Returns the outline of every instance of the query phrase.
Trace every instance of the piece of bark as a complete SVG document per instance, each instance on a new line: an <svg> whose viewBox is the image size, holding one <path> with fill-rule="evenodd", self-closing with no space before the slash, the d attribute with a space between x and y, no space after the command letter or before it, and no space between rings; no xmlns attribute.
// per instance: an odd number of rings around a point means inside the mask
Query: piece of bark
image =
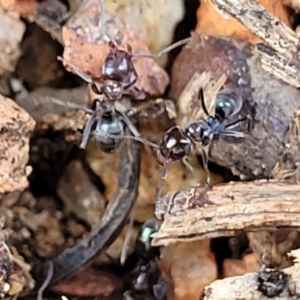
<svg viewBox="0 0 300 300"><path fill-rule="evenodd" d="M101 68L105 58L109 52L109 48L107 44L108 40L107 36L103 36L99 19L100 15L100 9L98 1L92 0L82 7L71 17L63 28L62 34L65 47L63 56L65 60L71 62L83 71L89 74L95 79L99 79L101 75ZM143 58L137 58L133 60L138 76L138 80L136 86L145 92L154 95L161 95L169 83L169 79L167 74L153 59ZM125 45L129 44L132 48L134 54L150 54L149 50L140 38L132 30L129 25L121 21L121 20L105 11L105 19L106 29L114 38L117 42L121 42L120 49L127 49Z"/></svg>
<svg viewBox="0 0 300 300"><path fill-rule="evenodd" d="M270 177L273 169L281 157L278 153L290 124L293 118L292 114L298 106L300 94L299 90L294 88L271 75L261 68L261 64L257 56L252 53L250 44L230 40L223 38L202 36L194 33L191 42L183 48L173 65L170 97L178 100L179 113L176 123L181 124L181 118L185 117L190 122L194 121L193 115L202 116L194 112L197 110L202 111L196 92L191 98L181 99L180 95L195 73L210 72L211 80L216 82L221 76L226 75L225 88L232 89L243 101L243 106L239 114L226 122L236 121L238 117L249 116L253 119L252 123L254 128L248 134L251 138L247 137L237 142L233 142L226 138L213 141L209 160L219 165L230 169L233 174L243 179L257 179L263 177ZM246 123L238 125L235 130L247 131ZM207 108L212 105L211 101L205 91L205 101Z"/></svg>
<svg viewBox="0 0 300 300"><path fill-rule="evenodd" d="M262 65L265 70L276 76L284 81L297 87L300 87L299 74L300 69L299 50L299 38L296 33L282 22L275 16L264 9L264 7L259 4L254 0L247 1L225 0L211 0L217 9L223 13L229 14L238 20L242 24L264 41L270 48L265 47L257 48L258 52L262 55Z"/></svg>
<svg viewBox="0 0 300 300"><path fill-rule="evenodd" d="M0 34L0 76L3 77L9 76L15 69L18 60L21 54L19 47L25 31L25 27L24 23L20 20L16 14L11 12L6 12L0 8L0 17L1 21Z"/></svg>
<svg viewBox="0 0 300 300"><path fill-rule="evenodd" d="M0 194L25 189L28 185L27 176L30 174L30 167L26 166L29 159L29 138L35 127L35 122L30 116L11 99L0 96L0 126L1 130L0 135L0 145L1 143L0 151L1 155L0 156Z"/></svg>
<svg viewBox="0 0 300 300"><path fill-rule="evenodd" d="M224 13L222 8L222 13L220 13L220 10L215 8L215 7L210 0L202 1L200 6L197 11L197 23L196 30L204 34L209 35L228 37L239 39L253 43L257 43L260 39L246 27L238 22L236 19L229 15ZM265 9L278 18L289 27L291 27L290 19L288 9L284 5L281 0L257 0Z"/></svg>
<svg viewBox="0 0 300 300"><path fill-rule="evenodd" d="M221 280L217 280L205 288L205 293L204 300L223 300L226 294L226 299L237 300L266 300L270 298L263 295L257 288L258 284L257 279L257 273L248 273L244 275L226 278ZM294 257L294 266L290 268L284 269L284 273L288 274L288 282L286 286L280 295L271 298L275 300L292 299L299 299L300 291L300 271L299 264L300 250L298 249L290 252L290 256Z"/></svg>
<svg viewBox="0 0 300 300"><path fill-rule="evenodd" d="M165 246L180 241L189 241L226 236L230 236L242 230L251 231L257 231L266 230L275 231L279 228L293 228L298 229L300 225L298 216L300 211L299 198L300 186L297 184L290 184L285 182L260 180L251 182L233 182L229 184L222 184L214 186L212 190L203 193L203 188L192 188L186 191L181 191L176 195L165 196L164 201L170 205L170 209L165 218L158 232L153 234L152 246ZM201 207L191 208L191 204L202 203L205 199L207 204Z"/></svg>

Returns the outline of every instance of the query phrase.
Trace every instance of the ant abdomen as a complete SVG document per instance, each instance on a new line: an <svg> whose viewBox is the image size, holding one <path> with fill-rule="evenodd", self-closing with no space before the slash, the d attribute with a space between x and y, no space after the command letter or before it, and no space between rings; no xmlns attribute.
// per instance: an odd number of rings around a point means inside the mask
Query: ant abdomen
<svg viewBox="0 0 300 300"><path fill-rule="evenodd" d="M215 102L215 114L220 118L220 122L227 118L231 116L235 115L240 112L243 103L241 98L233 91L228 89L224 89L219 92L216 97Z"/></svg>
<svg viewBox="0 0 300 300"><path fill-rule="evenodd" d="M100 147L103 151L110 152L116 149L119 145L123 139L122 137L124 134L124 126L122 122L117 118L111 115L107 115L107 116L104 115L101 119L97 121L95 130L93 131L93 135L94 139L98 144L99 142Z"/></svg>

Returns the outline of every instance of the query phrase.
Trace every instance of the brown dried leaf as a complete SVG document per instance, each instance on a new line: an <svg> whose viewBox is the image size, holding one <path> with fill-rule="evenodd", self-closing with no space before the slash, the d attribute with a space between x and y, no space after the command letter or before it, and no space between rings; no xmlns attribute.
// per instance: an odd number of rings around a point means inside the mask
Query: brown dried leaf
<svg viewBox="0 0 300 300"><path fill-rule="evenodd" d="M1 130L0 139L0 163L1 167L0 174L0 193L4 193L26 188L28 185L27 176L30 169L26 167L29 157L29 138L35 126L35 122L28 114L28 113L21 108L13 101L0 95L0 126Z"/></svg>
<svg viewBox="0 0 300 300"><path fill-rule="evenodd" d="M86 73L90 74L93 78L98 79L101 74L101 67L109 50L107 43L107 37L103 38L103 36L99 22L99 14L100 8L97 0L90 0L86 5L77 11L63 28L63 40L65 45L64 54L64 59L74 64ZM162 94L169 82L168 74L152 59L142 58L134 59L134 64L139 77L136 86L146 92L152 95ZM114 32L113 36L117 40L122 41L120 49L126 49L128 43L131 46L134 54L151 54L143 42L132 30L128 24L124 23L116 17L105 11L106 24L111 24Z"/></svg>
<svg viewBox="0 0 300 300"><path fill-rule="evenodd" d="M198 241L187 243L178 243L171 245L165 249L162 259L159 263L160 267L165 274L170 277L173 284L174 296L168 299L181 300L186 299L193 300L197 300L201 298L205 286L217 279L217 268L214 255L210 249L210 240L204 240L202 241Z"/></svg>

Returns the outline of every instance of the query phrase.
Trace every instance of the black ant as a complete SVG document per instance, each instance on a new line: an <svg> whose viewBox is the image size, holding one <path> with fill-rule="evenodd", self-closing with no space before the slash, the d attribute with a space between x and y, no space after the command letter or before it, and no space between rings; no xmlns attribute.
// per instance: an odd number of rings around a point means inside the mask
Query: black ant
<svg viewBox="0 0 300 300"><path fill-rule="evenodd" d="M239 123L248 120L247 116L239 119L226 125L226 120L240 112L243 105L242 99L235 94L233 91L226 89L221 90L216 97L215 104L215 113L213 116L208 113L204 100L203 88L199 89L198 97L204 112L207 117L206 119L196 121L191 123L184 130L178 126L171 127L163 137L157 152L157 161L164 166L164 172L162 177L163 181L157 195L155 213L157 218L161 218L162 209L161 196L166 178L167 169L167 165L183 158L189 154L195 148L195 144L197 143L201 144L200 154L201 154L204 167L208 174L207 182L209 187L211 187L208 165L208 157L210 153L210 149L212 142L222 137L246 138L246 134L232 129ZM205 151L205 147L207 147L207 151Z"/></svg>
<svg viewBox="0 0 300 300"><path fill-rule="evenodd" d="M60 57L58 59L73 68L77 75L90 84L93 91L96 95L96 99L92 102L93 109L88 108L83 106L68 102L66 103L60 100L51 98L50 101L60 105L67 106L75 109L82 110L91 115L85 127L80 148L85 148L89 139L91 132L96 140L104 150L110 151L116 148L123 138L131 138L153 147L158 147L158 146L142 138L127 114L131 107L128 107L126 111L122 111L115 106L115 101L121 101L124 95L131 90L139 91L140 96L142 93L138 88L134 86L138 79L138 75L135 69L132 59L133 57L156 58L171 50L188 42L190 38L178 42L168 47L156 55L133 55L131 47L127 44L127 51L119 50L116 43L110 35L105 31L104 24L104 11L102 1L98 0L101 11L101 28L110 40L109 44L110 50L104 61L102 68L102 73L100 78L101 86L99 90L92 78L73 64ZM133 136L124 136L124 123L129 129ZM140 97L141 100L144 96Z"/></svg>

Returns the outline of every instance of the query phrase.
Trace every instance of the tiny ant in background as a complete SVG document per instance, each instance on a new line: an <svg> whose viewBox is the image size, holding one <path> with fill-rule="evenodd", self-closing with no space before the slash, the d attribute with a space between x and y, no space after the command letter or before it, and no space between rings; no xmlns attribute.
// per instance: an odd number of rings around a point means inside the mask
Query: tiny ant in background
<svg viewBox="0 0 300 300"><path fill-rule="evenodd" d="M164 166L162 182L157 194L155 212L156 217L160 219L163 210L162 208L161 197L166 179L167 169L167 165L178 160L182 159L189 154L195 147L196 142L200 144L200 153L202 157L203 165L208 175L207 179L207 183L211 188L211 182L208 167L208 159L212 142L220 138L224 137L245 138L247 135L241 132L232 129L239 123L246 121L249 117L244 117L230 123L226 124L227 119L239 113L243 105L242 99L235 94L233 91L226 89L221 90L216 96L214 108L214 115L209 115L204 99L203 88L199 88L198 98L205 114L207 118L202 120L198 120L189 124L184 130L178 126L171 127L165 134L163 137L157 152L157 161Z"/></svg>

